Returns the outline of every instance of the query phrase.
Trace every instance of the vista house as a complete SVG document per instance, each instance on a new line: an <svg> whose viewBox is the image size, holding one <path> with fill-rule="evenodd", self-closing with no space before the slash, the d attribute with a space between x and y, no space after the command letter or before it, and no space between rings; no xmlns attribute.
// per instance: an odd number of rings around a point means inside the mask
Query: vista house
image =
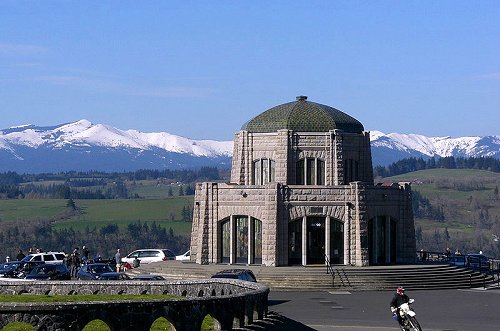
<svg viewBox="0 0 500 331"><path fill-rule="evenodd" d="M191 260L200 263L259 264L271 266L324 264L327 260L333 264L361 266L412 263L416 256L415 230L411 204L411 186L407 183L374 184L369 134L358 120L330 106L308 101L306 96L298 96L295 101L277 105L249 120L235 135L230 183L210 182L196 183L191 240Z"/></svg>

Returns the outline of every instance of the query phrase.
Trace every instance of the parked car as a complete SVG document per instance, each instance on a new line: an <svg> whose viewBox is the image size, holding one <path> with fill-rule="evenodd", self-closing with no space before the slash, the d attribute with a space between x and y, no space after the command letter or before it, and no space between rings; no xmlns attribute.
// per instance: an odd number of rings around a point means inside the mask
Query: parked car
<svg viewBox="0 0 500 331"><path fill-rule="evenodd" d="M142 274L140 275L135 276L131 279L136 280L146 281L153 280L166 280L163 276L155 274Z"/></svg>
<svg viewBox="0 0 500 331"><path fill-rule="evenodd" d="M109 273L104 273L100 275L99 280L131 280L131 278L126 274L122 272L107 272Z"/></svg>
<svg viewBox="0 0 500 331"><path fill-rule="evenodd" d="M223 270L218 272L214 274L211 278L219 278L232 279L236 279L253 282L257 282L256 278L252 271L248 269L226 269L228 270Z"/></svg>
<svg viewBox="0 0 500 331"><path fill-rule="evenodd" d="M175 260L188 261L190 260L190 250L189 250L184 253L185 254L177 255L175 258Z"/></svg>
<svg viewBox="0 0 500 331"><path fill-rule="evenodd" d="M30 273L26 275L26 279L45 280L71 280L71 276L69 270L65 264L42 264L33 268Z"/></svg>
<svg viewBox="0 0 500 331"><path fill-rule="evenodd" d="M39 265L44 264L44 262L40 261L32 261L26 262L20 261L20 262L15 268L7 270L4 274L4 277L15 278L25 278L27 274L29 274L33 268L34 268Z"/></svg>
<svg viewBox="0 0 500 331"><path fill-rule="evenodd" d="M448 258L448 264L451 265L455 266L459 266L463 267L466 266L465 260L465 256L463 255L453 255Z"/></svg>
<svg viewBox="0 0 500 331"><path fill-rule="evenodd" d="M126 262L132 265L135 258L138 258L141 264L146 264L154 262L158 262L170 260L175 260L175 254L168 249L139 249L141 250L136 250L126 256L126 257L122 258L122 262L124 263Z"/></svg>
<svg viewBox="0 0 500 331"><path fill-rule="evenodd" d="M12 271L16 269L20 266L22 262L18 261L11 261L9 262L1 263L0 266L0 277L8 277L5 275Z"/></svg>
<svg viewBox="0 0 500 331"><path fill-rule="evenodd" d="M484 255L480 254L469 254L465 255L466 267L479 270L489 270L490 268L490 261L488 257Z"/></svg>
<svg viewBox="0 0 500 331"><path fill-rule="evenodd" d="M64 252L45 252L41 253L36 253L30 254L24 257L21 261L24 262L30 262L35 261L42 262L50 264L59 264L64 262L66 256Z"/></svg>
<svg viewBox="0 0 500 331"><path fill-rule="evenodd" d="M103 263L95 263L91 264L88 264L81 266L77 274L77 279L82 280L93 280L100 279L100 276L105 273L113 272L114 270L109 264Z"/></svg>

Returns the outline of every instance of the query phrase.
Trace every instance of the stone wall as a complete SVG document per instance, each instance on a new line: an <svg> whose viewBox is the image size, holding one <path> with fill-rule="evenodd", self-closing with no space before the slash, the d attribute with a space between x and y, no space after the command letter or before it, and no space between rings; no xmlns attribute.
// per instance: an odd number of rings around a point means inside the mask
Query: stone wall
<svg viewBox="0 0 500 331"><path fill-rule="evenodd" d="M218 329L231 330L234 323L239 327L250 324L256 319L263 319L268 310L268 297L269 289L263 285L235 280L210 279L202 281L181 281L177 282L157 281L153 282L131 281L95 281L89 282L79 281L63 282L59 281L41 282L4 282L0 288L0 293L13 295L28 294L40 295L73 294L167 294L185 297L181 299L153 300L125 300L108 302L36 303L0 303L0 329L12 321L26 322L32 325L38 330L54 331L59 330L82 330L91 320L100 319L106 323L112 331L124 330L137 331L148 330L157 318L164 317L178 330L200 330L203 319L209 314L214 318Z"/></svg>
<svg viewBox="0 0 500 331"><path fill-rule="evenodd" d="M360 182L354 182L349 185L326 186L282 185L274 183L258 186L215 183L203 183L198 185L195 200L195 210L193 222L191 250L193 258L196 262L219 263L219 222L233 215L247 215L262 221L263 233L262 243L263 247L262 264L269 266L288 265L288 223L306 216L328 216L344 223L347 238L344 255L347 264L365 266L369 264L368 247L368 221L377 216L388 216L398 221L398 263L414 263L415 243L413 217L411 213L411 190L408 185L382 186L366 185Z"/></svg>
<svg viewBox="0 0 500 331"><path fill-rule="evenodd" d="M231 183L242 185L252 185L252 162L258 159L273 159L276 163L275 181L284 184L295 184L296 172L295 166L297 161L304 158L319 158L325 161L325 185L341 185L346 184L344 176L346 170L344 160L358 163L356 180L369 184L373 184L373 175L369 131L361 134L345 133L340 130L325 132L295 132L287 130L280 130L275 133L253 133L245 131L240 131L235 135L231 176Z"/></svg>
<svg viewBox="0 0 500 331"><path fill-rule="evenodd" d="M370 219L381 216L390 217L398 222L397 245L397 259L399 263L410 263L414 261L415 242L410 187L397 185L386 187L374 186L369 132L349 133L339 130L324 132L296 132L289 130L279 130L273 133L254 133L240 130L235 136L231 179L231 183L201 183L196 187L191 246L192 259L198 263L220 263L220 222L234 215L250 216L262 221L262 264L269 266L288 265L288 224L302 217L313 216L331 217L342 222L346 230L344 257L347 265L365 266L369 264L368 232ZM304 165L304 176L317 167L317 160L324 161L324 181L318 181L325 185L297 185L297 161L314 158L316 166ZM269 159L275 161L275 172L274 183L253 186L253 162L261 159ZM313 178L310 183L315 183Z"/></svg>

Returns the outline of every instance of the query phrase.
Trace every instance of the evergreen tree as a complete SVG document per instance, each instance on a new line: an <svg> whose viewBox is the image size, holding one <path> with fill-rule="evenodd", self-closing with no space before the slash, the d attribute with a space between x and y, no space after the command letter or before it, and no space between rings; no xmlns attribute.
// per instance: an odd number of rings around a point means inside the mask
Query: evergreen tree
<svg viewBox="0 0 500 331"><path fill-rule="evenodd" d="M67 208L72 210L72 211L76 210L76 205L73 199L71 198L67 200L66 206Z"/></svg>

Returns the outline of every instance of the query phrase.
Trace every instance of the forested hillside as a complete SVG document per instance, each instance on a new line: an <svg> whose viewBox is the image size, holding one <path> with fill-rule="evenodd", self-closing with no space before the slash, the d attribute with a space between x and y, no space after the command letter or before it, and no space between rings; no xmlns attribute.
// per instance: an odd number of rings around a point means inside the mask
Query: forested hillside
<svg viewBox="0 0 500 331"><path fill-rule="evenodd" d="M482 251L486 254L493 256L500 257L500 197L499 193L500 179L500 174L483 170L461 169L429 169L382 179L386 181L407 181L412 183L413 210L415 219L417 244L419 248L436 251L443 251L448 247L454 251L458 249L462 252L477 252Z"/></svg>
<svg viewBox="0 0 500 331"><path fill-rule="evenodd" d="M104 257L112 255L116 248L121 248L124 253L142 247L159 247L168 248L179 254L189 249L190 233L192 213L192 196L195 182L206 180L218 180L225 175L215 168L205 167L198 170L184 170L170 171L144 170L122 173L82 172L70 172L54 174L19 174L12 172L0 174L0 258L14 255L18 249L40 248L44 250L63 250L69 253L75 247L85 245L91 249L93 254L99 254Z"/></svg>

